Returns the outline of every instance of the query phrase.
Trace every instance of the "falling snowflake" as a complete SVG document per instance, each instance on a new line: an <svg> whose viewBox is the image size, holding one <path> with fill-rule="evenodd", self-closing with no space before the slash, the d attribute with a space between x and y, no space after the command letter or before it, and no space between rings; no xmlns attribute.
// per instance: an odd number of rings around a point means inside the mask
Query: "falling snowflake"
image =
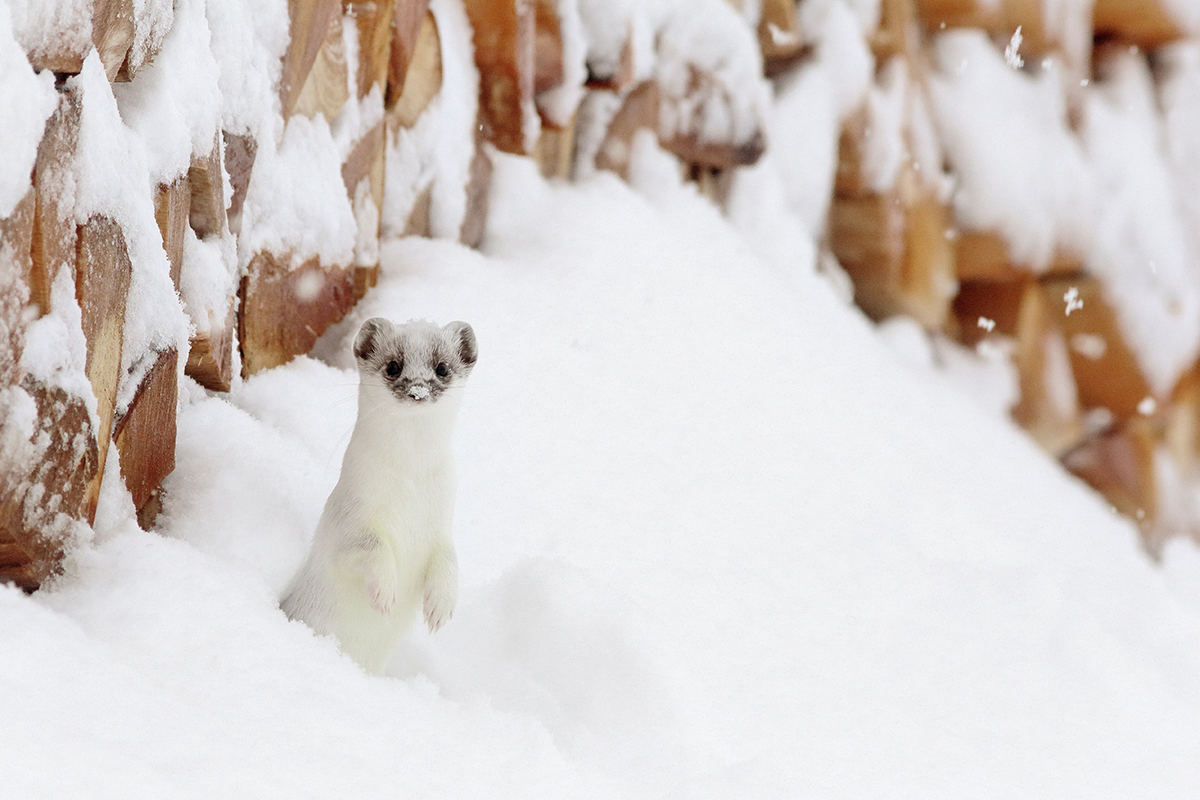
<svg viewBox="0 0 1200 800"><path fill-rule="evenodd" d="M1077 287L1070 287L1064 295L1063 299L1066 304L1065 313L1068 317L1074 311L1083 308L1084 303L1080 297Z"/></svg>
<svg viewBox="0 0 1200 800"><path fill-rule="evenodd" d="M994 330L996 324L995 320L980 316L977 322L978 327L988 332L990 332Z"/></svg>
<svg viewBox="0 0 1200 800"><path fill-rule="evenodd" d="M1023 59L1019 54L1019 49L1023 39L1021 29L1021 25L1017 27L1005 50L1004 55L1006 61L1011 68L1020 70L1024 65Z"/></svg>

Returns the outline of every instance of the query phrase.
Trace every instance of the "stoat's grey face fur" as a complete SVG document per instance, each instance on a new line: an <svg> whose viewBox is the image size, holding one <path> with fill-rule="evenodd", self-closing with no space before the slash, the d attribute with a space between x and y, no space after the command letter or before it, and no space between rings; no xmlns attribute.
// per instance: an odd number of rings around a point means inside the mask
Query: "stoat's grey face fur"
<svg viewBox="0 0 1200 800"><path fill-rule="evenodd" d="M426 321L411 321L400 326L378 316L363 323L353 345L356 361L363 380L377 381L404 405L417 406L435 403L447 389L463 382L472 370L477 358L477 344L471 325L460 321L451 322L442 327Z"/></svg>

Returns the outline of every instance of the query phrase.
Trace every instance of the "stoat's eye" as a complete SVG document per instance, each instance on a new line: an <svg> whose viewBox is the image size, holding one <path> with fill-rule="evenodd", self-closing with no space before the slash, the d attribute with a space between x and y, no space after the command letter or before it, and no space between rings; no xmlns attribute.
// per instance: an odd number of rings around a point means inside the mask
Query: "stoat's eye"
<svg viewBox="0 0 1200 800"><path fill-rule="evenodd" d="M447 378L451 371L445 362L439 362L435 368L436 375L440 378Z"/></svg>
<svg viewBox="0 0 1200 800"><path fill-rule="evenodd" d="M386 375L390 378L394 378L400 375L403 366L397 360L390 360L386 366L385 371Z"/></svg>

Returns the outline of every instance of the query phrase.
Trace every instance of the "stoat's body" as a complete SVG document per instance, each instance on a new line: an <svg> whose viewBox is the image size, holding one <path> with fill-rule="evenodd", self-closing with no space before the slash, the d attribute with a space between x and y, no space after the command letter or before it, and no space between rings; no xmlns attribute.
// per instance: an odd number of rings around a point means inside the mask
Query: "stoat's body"
<svg viewBox="0 0 1200 800"><path fill-rule="evenodd" d="M364 322L353 345L360 376L357 421L345 453L339 480L325 504L309 554L281 604L289 618L302 620L316 631L335 635L343 650L370 672L379 672L420 608L431 631L437 630L451 617L457 597L457 565L451 530L455 488L451 435L465 381L477 359L475 334L467 323L454 322L442 327L422 321L397 326L379 317Z"/></svg>

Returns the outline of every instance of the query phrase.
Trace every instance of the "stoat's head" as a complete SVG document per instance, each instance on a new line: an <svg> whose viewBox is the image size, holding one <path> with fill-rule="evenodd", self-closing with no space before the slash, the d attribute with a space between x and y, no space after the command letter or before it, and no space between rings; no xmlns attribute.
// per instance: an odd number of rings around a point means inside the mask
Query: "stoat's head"
<svg viewBox="0 0 1200 800"><path fill-rule="evenodd" d="M463 321L451 322L442 327L427 321L411 321L400 326L378 316L364 322L354 341L353 350L362 380L385 388L402 404L413 406L429 405L436 402L446 390L463 384L477 360L477 343L471 326Z"/></svg>

